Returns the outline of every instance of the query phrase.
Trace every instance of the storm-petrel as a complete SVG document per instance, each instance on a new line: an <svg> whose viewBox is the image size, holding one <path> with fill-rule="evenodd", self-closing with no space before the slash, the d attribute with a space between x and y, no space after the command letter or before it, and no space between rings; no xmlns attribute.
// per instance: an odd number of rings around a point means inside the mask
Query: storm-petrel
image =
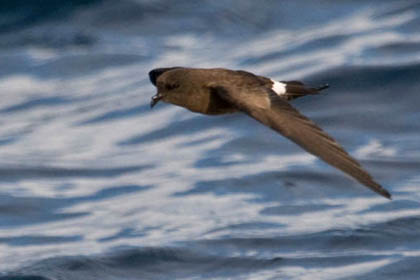
<svg viewBox="0 0 420 280"><path fill-rule="evenodd" d="M149 72L150 81L157 87L158 91L156 95L152 97L151 108L160 100L186 108L191 111L209 115L216 115L240 111L246 113L255 119L293 141L307 151L351 176L370 189L387 198L391 198L390 193L380 185L363 169L361 165L346 152L335 140L320 128L312 121L297 111L288 101L302 96L318 94L322 90L328 88L327 84L320 87L308 87L299 81L277 81L245 71L238 71L220 68L208 69L202 69L178 67L158 68Z"/></svg>

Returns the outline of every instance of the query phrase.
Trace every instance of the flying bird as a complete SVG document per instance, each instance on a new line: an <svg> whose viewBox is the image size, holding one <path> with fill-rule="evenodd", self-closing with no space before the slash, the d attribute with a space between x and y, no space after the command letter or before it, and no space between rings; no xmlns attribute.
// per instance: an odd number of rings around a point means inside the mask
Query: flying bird
<svg viewBox="0 0 420 280"><path fill-rule="evenodd" d="M151 104L152 109L161 100L165 102L180 106L195 112L210 115L215 115L238 112L244 112L261 123L271 128L298 145L308 152L318 157L324 161L351 176L362 184L386 198L391 199L391 194L373 179L369 173L353 158L330 136L311 120L303 115L291 105L288 101L307 95L315 95L328 88L328 84L318 87L309 87L298 81L277 81L245 71L219 68L205 69L178 67L158 68L149 72L150 81L157 87L157 94L152 97Z"/></svg>

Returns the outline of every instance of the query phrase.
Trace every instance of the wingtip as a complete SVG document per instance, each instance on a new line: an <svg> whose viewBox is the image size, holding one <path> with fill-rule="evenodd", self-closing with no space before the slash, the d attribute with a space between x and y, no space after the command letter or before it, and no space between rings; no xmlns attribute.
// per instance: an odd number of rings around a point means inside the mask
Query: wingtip
<svg viewBox="0 0 420 280"><path fill-rule="evenodd" d="M392 200L392 196L388 191L384 189L384 191L383 196L390 200Z"/></svg>
<svg viewBox="0 0 420 280"><path fill-rule="evenodd" d="M389 191L382 187L383 186L377 185L379 186L376 186L373 190L384 197L390 200L392 200L392 196Z"/></svg>

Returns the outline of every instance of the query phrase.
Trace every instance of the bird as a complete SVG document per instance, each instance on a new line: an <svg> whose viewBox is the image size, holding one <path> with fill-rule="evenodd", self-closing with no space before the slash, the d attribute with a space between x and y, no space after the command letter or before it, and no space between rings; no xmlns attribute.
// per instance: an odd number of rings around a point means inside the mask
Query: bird
<svg viewBox="0 0 420 280"><path fill-rule="evenodd" d="M377 182L373 178L360 164L357 160L350 156L341 145L310 119L302 114L290 104L291 100L308 95L316 95L328 88L328 84L317 87L306 86L303 82L295 80L287 81L278 81L242 70L233 70L222 68L192 68L175 66L177 67L156 68L149 72L149 78L151 82L157 89L157 93L152 97L150 105L152 109L160 101L183 107L193 112L208 115L218 115L239 112L243 112L292 141L311 154L316 156L332 166L351 176L360 183L386 198L391 199L391 194Z"/></svg>

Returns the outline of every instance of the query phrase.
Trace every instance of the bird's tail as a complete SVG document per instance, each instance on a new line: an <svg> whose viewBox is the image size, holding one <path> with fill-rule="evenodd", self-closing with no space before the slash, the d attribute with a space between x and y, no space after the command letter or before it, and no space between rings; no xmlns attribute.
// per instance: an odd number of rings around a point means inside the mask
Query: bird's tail
<svg viewBox="0 0 420 280"><path fill-rule="evenodd" d="M329 88L329 85L327 84L317 87L309 87L305 86L302 82L298 81L280 81L285 84L286 84L286 92L285 97L286 95L287 100L291 100L307 95L313 95L318 94L323 90Z"/></svg>

